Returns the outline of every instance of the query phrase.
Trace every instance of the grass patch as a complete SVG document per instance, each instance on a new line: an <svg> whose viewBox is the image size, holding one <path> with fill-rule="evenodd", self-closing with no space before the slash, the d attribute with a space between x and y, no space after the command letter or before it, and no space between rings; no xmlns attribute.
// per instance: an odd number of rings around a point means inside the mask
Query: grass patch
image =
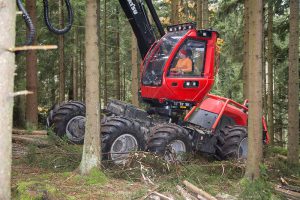
<svg viewBox="0 0 300 200"><path fill-rule="evenodd" d="M242 190L241 194L239 196L240 199L253 199L258 200L273 199L271 200L281 199L279 196L275 195L275 192L270 182L269 182L263 178L258 179L253 181L252 182L245 178L240 181L240 185Z"/></svg>
<svg viewBox="0 0 300 200"><path fill-rule="evenodd" d="M105 184L108 180L105 174L100 170L96 168L95 168L93 169L92 169L89 175L83 177L88 185L90 185L101 184L101 185Z"/></svg>
<svg viewBox="0 0 300 200"><path fill-rule="evenodd" d="M51 199L71 199L66 195L62 194L56 187L47 183L35 181L28 181L24 182L20 182L17 184L17 188L16 190L17 192L15 196L15 199L29 200Z"/></svg>
<svg viewBox="0 0 300 200"><path fill-rule="evenodd" d="M61 139L50 132L49 133L48 142L50 145L44 148L39 148L35 145L29 145L27 148L27 153L23 160L21 160L19 164L25 163L30 166L50 170L54 172L59 172L72 171L76 169L79 165L81 160L82 152L82 145L76 145L70 144L66 141Z"/></svg>

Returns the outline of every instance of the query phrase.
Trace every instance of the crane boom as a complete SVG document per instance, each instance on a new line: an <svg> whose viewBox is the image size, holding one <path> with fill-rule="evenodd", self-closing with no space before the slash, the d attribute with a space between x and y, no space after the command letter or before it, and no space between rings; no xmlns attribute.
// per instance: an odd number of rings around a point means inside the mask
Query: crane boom
<svg viewBox="0 0 300 200"><path fill-rule="evenodd" d="M150 23L144 4L139 0L119 0L120 4L128 19L131 25L133 31L137 39L139 50L142 57L143 59L151 47L153 43L157 40L154 29L153 28ZM165 34L160 21L155 10L151 0L146 0L146 3L154 21L159 31L161 37Z"/></svg>

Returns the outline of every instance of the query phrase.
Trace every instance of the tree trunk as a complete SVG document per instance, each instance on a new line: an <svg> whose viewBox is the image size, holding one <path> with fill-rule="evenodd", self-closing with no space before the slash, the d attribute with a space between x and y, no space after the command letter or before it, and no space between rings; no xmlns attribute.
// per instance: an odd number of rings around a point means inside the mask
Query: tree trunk
<svg viewBox="0 0 300 200"><path fill-rule="evenodd" d="M26 121L28 126L36 128L38 124L38 106L37 87L38 83L37 78L37 57L35 49L30 51L27 51L26 58L26 89L29 91L34 92L31 94L26 96L26 108L25 115ZM36 0L26 0L26 8L30 16L35 27L36 27L37 21L36 8ZM34 45L36 42L36 36L34 39ZM29 34L28 30L26 34Z"/></svg>
<svg viewBox="0 0 300 200"><path fill-rule="evenodd" d="M73 57L73 79L73 98L74 100L78 100L78 56L77 52L78 40L78 28L74 28L74 40Z"/></svg>
<svg viewBox="0 0 300 200"><path fill-rule="evenodd" d="M274 125L273 106L273 14L274 16L273 7L273 0L269 0L268 5L268 52L267 56L268 68L268 126L269 130L268 130L270 137L271 144L275 143L274 142Z"/></svg>
<svg viewBox="0 0 300 200"><path fill-rule="evenodd" d="M288 162L294 164L299 163L299 48L299 0L290 0L290 29L289 34L290 32L289 39L289 64L288 97L288 152L287 157L288 155Z"/></svg>
<svg viewBox="0 0 300 200"><path fill-rule="evenodd" d="M202 8L202 0L196 0L197 13L196 18L197 25L197 29L201 29L202 27L202 13L203 15Z"/></svg>
<svg viewBox="0 0 300 200"><path fill-rule="evenodd" d="M1 129L0 140L0 156L1 160L0 169L0 199L7 200L11 199L11 174L12 152L12 124L13 102L13 95L15 63L15 54L6 50L15 46L15 35L16 5L16 1L8 0L1 0L0 18L2 19L0 22L0 32L1 30L0 42L1 46L0 51L0 66L1 70L0 79L0 84L1 88L0 93L0 110L1 116L0 125Z"/></svg>
<svg viewBox="0 0 300 200"><path fill-rule="evenodd" d="M81 40L79 43L79 88L80 86L79 91L79 97L80 101L83 101L83 57L82 59L83 55L82 57L83 53L82 55L83 49L82 50L83 46Z"/></svg>
<svg viewBox="0 0 300 200"><path fill-rule="evenodd" d="M119 101L121 99L121 95L120 93L121 87L120 70L120 38L119 19L119 8L117 5L116 10L116 18L117 22L116 29L116 53L115 51L116 59L116 72L115 70L116 76L116 86L115 91L116 97Z"/></svg>
<svg viewBox="0 0 300 200"><path fill-rule="evenodd" d="M107 1L105 0L104 3L104 68L103 72L104 82L104 104L106 107L108 99L107 84Z"/></svg>
<svg viewBox="0 0 300 200"><path fill-rule="evenodd" d="M132 104L138 107L139 106L138 95L138 87L139 83L138 78L138 69L137 60L138 62L137 55L137 41L135 36L133 32L132 33Z"/></svg>
<svg viewBox="0 0 300 200"><path fill-rule="evenodd" d="M172 12L171 21L172 24L178 24L179 22L179 15L178 11L179 7L179 0L173 0L171 3L171 8Z"/></svg>
<svg viewBox="0 0 300 200"><path fill-rule="evenodd" d="M85 33L86 67L86 117L85 134L83 152L82 158L80 166L80 170L81 174L87 174L94 168L100 168L100 160L101 162L100 153L100 135L99 137L100 129L100 118L99 95L99 58L97 29L99 27L97 23L97 5L96 0L86 0L86 14L85 23L86 29Z"/></svg>
<svg viewBox="0 0 300 200"><path fill-rule="evenodd" d="M248 78L249 60L249 0L245 0L244 7L244 46L243 53L244 51L243 58L243 97L244 99L248 99L249 97L249 82Z"/></svg>
<svg viewBox="0 0 300 200"><path fill-rule="evenodd" d="M202 24L203 24L202 28L206 29L209 28L209 15L208 4L208 0L202 0L203 4L203 10L202 8L203 12Z"/></svg>
<svg viewBox="0 0 300 200"><path fill-rule="evenodd" d="M251 77L251 87L249 87L249 100L248 133L248 154L247 161L246 172L245 176L251 180L255 179L259 177L259 165L261 161L262 157L262 96L262 46L261 44L263 39L262 32L262 0L250 0L249 3L249 17L250 21L249 26L249 66L251 66L249 69L249 77Z"/></svg>
<svg viewBox="0 0 300 200"><path fill-rule="evenodd" d="M64 35L60 35L58 36L59 42L58 46L59 50L59 102L61 102L65 101L65 78L64 59ZM61 29L64 25L64 15L63 8L64 2L63 0L59 0L59 22Z"/></svg>
<svg viewBox="0 0 300 200"><path fill-rule="evenodd" d="M97 25L100 27L101 23L101 6L100 2L102 1L98 0L97 1ZM98 43L98 49L100 55L101 49L101 32L99 27L98 29L97 27ZM101 77L101 62L100 60L102 59L99 59L99 77ZM102 95L103 94L99 93L99 105L101 109L101 103ZM100 79L99 78L99 82L100 90L101 90L102 83Z"/></svg>

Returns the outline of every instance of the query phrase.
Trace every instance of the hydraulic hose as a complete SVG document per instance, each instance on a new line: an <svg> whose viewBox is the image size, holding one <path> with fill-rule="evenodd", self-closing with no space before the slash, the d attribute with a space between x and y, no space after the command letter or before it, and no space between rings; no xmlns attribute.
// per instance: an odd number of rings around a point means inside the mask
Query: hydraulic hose
<svg viewBox="0 0 300 200"><path fill-rule="evenodd" d="M68 14L68 18L67 25L62 29L58 29L53 26L49 18L49 9L48 0L43 0L44 8L44 18L46 25L49 30L50 31L56 34L61 35L66 33L71 29L73 22L73 12L72 7L70 3L70 0L65 0L65 3L67 8Z"/></svg>
<svg viewBox="0 0 300 200"><path fill-rule="evenodd" d="M35 28L31 19L29 15L23 5L21 0L17 0L17 5L19 9L22 13L22 16L26 24L26 27L27 25L29 31L28 34L26 41L24 45L32 45L34 41L35 33L36 33Z"/></svg>

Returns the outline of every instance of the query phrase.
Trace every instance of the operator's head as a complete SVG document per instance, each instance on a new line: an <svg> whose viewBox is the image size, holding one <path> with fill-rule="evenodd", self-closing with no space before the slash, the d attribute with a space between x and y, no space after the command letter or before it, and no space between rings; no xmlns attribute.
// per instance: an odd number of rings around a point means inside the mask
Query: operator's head
<svg viewBox="0 0 300 200"><path fill-rule="evenodd" d="M186 58L187 56L187 51L183 49L182 48L179 52L179 56L182 58Z"/></svg>

